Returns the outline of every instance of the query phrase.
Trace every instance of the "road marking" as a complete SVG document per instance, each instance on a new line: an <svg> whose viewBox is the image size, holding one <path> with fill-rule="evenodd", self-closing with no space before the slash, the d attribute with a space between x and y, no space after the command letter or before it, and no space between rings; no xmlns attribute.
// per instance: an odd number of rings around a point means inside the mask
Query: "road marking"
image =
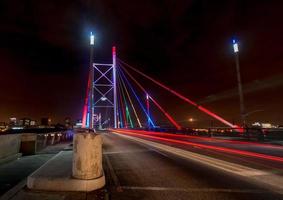
<svg viewBox="0 0 283 200"><path fill-rule="evenodd" d="M206 192L219 193L219 192L226 193L268 193L268 191L259 190L249 189L235 189L217 188L183 188L165 187L148 187L130 186L121 186L122 189L127 190L138 190L157 191L167 191L186 192L203 192L208 193Z"/></svg>
<svg viewBox="0 0 283 200"><path fill-rule="evenodd" d="M117 191L120 192L124 191L123 190L121 187L120 182L117 176L111 163L108 156L106 155L104 155L106 162L107 165L110 173L111 178L113 181Z"/></svg>
<svg viewBox="0 0 283 200"><path fill-rule="evenodd" d="M27 179L25 178L16 185L9 190L0 197L0 200L8 200L12 198L13 197L26 186Z"/></svg>
<svg viewBox="0 0 283 200"><path fill-rule="evenodd" d="M140 150L126 151L115 151L103 152L104 155L118 154L122 154L135 153L140 153L152 151L151 149L149 150Z"/></svg>

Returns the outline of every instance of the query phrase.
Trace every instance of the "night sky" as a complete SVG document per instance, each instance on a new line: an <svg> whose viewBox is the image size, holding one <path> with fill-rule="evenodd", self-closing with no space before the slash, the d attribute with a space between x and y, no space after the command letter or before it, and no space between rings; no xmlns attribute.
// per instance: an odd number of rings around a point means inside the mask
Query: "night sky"
<svg viewBox="0 0 283 200"><path fill-rule="evenodd" d="M228 119L237 122L239 118L239 105L236 87L235 61L231 44L233 36L240 41L240 64L245 93L246 107L247 111L264 110L250 116L249 120L279 123L283 124L283 106L282 102L283 94L283 29L283 1L277 0L244 0L214 1L208 0L148 1L93 1L89 0L81 1L73 1L3 0L0 4L0 33L1 37L0 52L0 121L8 121L9 117L30 117L37 120L45 116L51 117L54 122L61 121L68 116L75 120L81 118L84 97L87 83L89 55L88 32L93 31L96 37L95 52L95 62L111 62L111 46L116 44L119 58L134 66L178 91ZM204 115L199 113L193 108L155 86L149 83L145 85L167 110L171 113L180 121L184 120L191 116L200 121L210 120Z"/></svg>

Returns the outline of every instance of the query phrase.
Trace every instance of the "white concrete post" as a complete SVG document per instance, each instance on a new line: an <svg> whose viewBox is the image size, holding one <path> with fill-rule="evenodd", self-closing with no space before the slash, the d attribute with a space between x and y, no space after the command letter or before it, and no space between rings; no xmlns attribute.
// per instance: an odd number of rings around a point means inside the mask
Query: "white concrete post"
<svg viewBox="0 0 283 200"><path fill-rule="evenodd" d="M102 139L100 135L93 133L89 133L85 132L83 133L75 133L74 135L73 144L73 159L72 174L74 178L87 180L91 179L95 179L99 177L103 176L102 161Z"/></svg>
<svg viewBox="0 0 283 200"><path fill-rule="evenodd" d="M59 143L60 142L61 134L62 136L61 132L58 132L57 135L56 143Z"/></svg>
<svg viewBox="0 0 283 200"><path fill-rule="evenodd" d="M54 133L49 134L51 135L51 145L54 145L55 137L56 134Z"/></svg>
<svg viewBox="0 0 283 200"><path fill-rule="evenodd" d="M49 134L44 134L44 139L43 146L45 147L47 145L48 135Z"/></svg>

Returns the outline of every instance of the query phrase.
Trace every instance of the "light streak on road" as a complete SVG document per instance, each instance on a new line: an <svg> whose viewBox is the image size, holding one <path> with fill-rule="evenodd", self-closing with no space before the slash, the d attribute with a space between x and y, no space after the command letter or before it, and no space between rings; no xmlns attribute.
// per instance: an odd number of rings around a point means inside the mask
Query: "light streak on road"
<svg viewBox="0 0 283 200"><path fill-rule="evenodd" d="M148 134L134 133L132 131L124 130L112 130L114 134L116 131L117 133L135 136L138 136L146 138L153 139L161 141L170 142L172 143L186 145L198 147L206 149L214 150L223 152L228 153L244 156L246 156L263 159L272 161L281 162L283 163L283 158L274 156L257 153L242 150L238 150L229 148L214 146L186 141L165 138L149 135Z"/></svg>
<svg viewBox="0 0 283 200"><path fill-rule="evenodd" d="M209 138L207 137L195 136L179 134L171 133L164 133L151 131L137 130L133 130L135 131L134 132L148 135L152 135L167 136L171 137L180 138L197 139L210 142L217 142L226 143L237 144L248 145L252 145L261 147L277 149L282 149L283 151L283 146L279 146L270 144L265 144L254 142L243 141L239 141L227 139ZM127 130L126 129L123 131L133 132L134 131Z"/></svg>

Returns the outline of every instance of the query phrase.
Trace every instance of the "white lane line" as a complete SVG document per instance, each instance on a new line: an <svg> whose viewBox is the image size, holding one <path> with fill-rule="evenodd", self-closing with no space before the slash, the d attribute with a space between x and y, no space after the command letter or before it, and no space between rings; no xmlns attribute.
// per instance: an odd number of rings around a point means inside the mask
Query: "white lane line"
<svg viewBox="0 0 283 200"><path fill-rule="evenodd" d="M199 162L203 164L207 165L235 174L248 177L253 176L266 175L270 174L270 173L263 171L254 169L244 166L214 158L213 158L203 155L196 153L191 152L177 148L159 143L146 140L139 138L121 134L118 133L119 136L145 144L156 148L166 152L172 153L179 156L195 161Z"/></svg>
<svg viewBox="0 0 283 200"><path fill-rule="evenodd" d="M140 153L152 151L153 150L150 149L146 150L139 150L127 151L129 150L125 151L115 151L103 152L104 155L118 154L122 154L135 153Z"/></svg>
<svg viewBox="0 0 283 200"><path fill-rule="evenodd" d="M148 187L130 186L121 186L122 189L127 190L138 190L157 191L167 191L186 192L205 192L220 193L218 192L227 193L268 193L268 191L259 190L249 189L235 189L217 188L183 188L165 187Z"/></svg>
<svg viewBox="0 0 283 200"><path fill-rule="evenodd" d="M5 193L0 197L0 200L8 200L12 198L13 197L25 187L27 182L27 179L25 178L12 188Z"/></svg>

